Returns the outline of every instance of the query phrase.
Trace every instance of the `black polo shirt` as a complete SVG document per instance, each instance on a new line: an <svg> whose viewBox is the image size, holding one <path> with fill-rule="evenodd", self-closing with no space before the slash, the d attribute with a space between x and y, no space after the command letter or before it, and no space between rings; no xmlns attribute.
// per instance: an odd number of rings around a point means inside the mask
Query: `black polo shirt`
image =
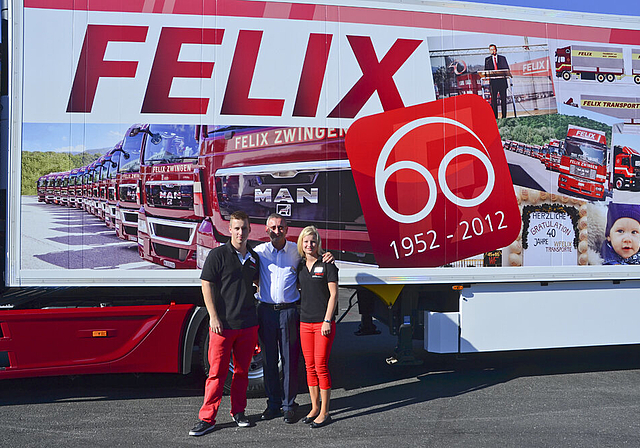
<svg viewBox="0 0 640 448"><path fill-rule="evenodd" d="M328 282L338 282L338 269L334 263L324 263L320 260L315 262L310 272L306 266L306 262L303 258L298 266L298 279L301 290L301 301L300 318L301 322L312 323L316 323L324 321L330 294L328 286Z"/></svg>
<svg viewBox="0 0 640 448"><path fill-rule="evenodd" d="M255 303L253 281L258 279L259 269L259 256L251 249L247 248L251 256L242 264L234 247L229 242L224 245L211 250L204 264L200 278L213 284L214 302L218 316L222 323L224 329L242 329L258 325Z"/></svg>

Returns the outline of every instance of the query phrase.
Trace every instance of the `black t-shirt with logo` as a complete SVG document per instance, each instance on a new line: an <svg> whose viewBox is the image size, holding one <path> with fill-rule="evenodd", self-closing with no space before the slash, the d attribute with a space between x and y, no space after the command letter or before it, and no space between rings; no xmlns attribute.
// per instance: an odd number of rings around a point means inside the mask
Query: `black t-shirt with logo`
<svg viewBox="0 0 640 448"><path fill-rule="evenodd" d="M259 257L252 249L248 248L251 257L242 264L236 252L230 242L211 250L204 264L200 278L213 284L215 306L218 316L222 323L224 329L243 329L258 325L255 302L253 282L258 279L259 271Z"/></svg>
<svg viewBox="0 0 640 448"><path fill-rule="evenodd" d="M330 294L328 282L338 282L338 269L334 263L324 263L320 260L316 261L310 272L306 266L306 262L303 258L298 266L298 280L301 290L301 300L300 321L307 323L316 323L324 321Z"/></svg>

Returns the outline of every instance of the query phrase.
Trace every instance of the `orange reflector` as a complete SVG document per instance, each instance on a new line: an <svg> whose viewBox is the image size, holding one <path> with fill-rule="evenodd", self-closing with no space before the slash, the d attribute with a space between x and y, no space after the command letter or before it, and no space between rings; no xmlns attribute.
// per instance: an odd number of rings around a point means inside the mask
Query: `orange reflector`
<svg viewBox="0 0 640 448"><path fill-rule="evenodd" d="M107 337L107 331L105 330L94 330L96 331L92 331L92 337Z"/></svg>
<svg viewBox="0 0 640 448"><path fill-rule="evenodd" d="M463 288L463 286L461 285L453 285L452 288L453 290L458 291L462 290Z"/></svg>

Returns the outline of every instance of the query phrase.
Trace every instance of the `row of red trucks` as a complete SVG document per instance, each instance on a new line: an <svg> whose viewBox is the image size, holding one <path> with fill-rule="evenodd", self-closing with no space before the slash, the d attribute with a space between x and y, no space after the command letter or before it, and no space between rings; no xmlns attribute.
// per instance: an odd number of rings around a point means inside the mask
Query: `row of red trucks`
<svg viewBox="0 0 640 448"><path fill-rule="evenodd" d="M121 143L118 143L104 155L86 166L75 168L65 172L50 173L40 177L37 182L37 193L39 202L62 205L85 210L105 222L106 226L110 228L115 228L115 208L117 203L116 192L120 174L119 169L120 165Z"/></svg>
<svg viewBox="0 0 640 448"><path fill-rule="evenodd" d="M608 162L606 137L603 132L571 125L568 129L567 136L564 141L553 139L543 146L526 144L508 140L503 142L504 149L537 158L544 164L546 169L560 173L558 184L558 188L578 195L596 199L603 199L610 178L616 190L636 190L640 188L640 152L633 148L626 146L613 146L613 169L608 169Z"/></svg>
<svg viewBox="0 0 640 448"><path fill-rule="evenodd" d="M340 259L373 261L361 210L356 205L348 214L330 215L325 207L328 198L339 195L353 204L359 204L344 147L345 130L320 128L221 127L143 124L131 126L121 142L92 164L63 173L50 173L38 179L38 201L85 209L101 219L124 240L137 241L140 255L145 260L171 268L191 269L201 267L209 250L228 239L227 218L236 209L246 210L254 222L262 222L269 214L278 211L290 221L293 235L303 227L302 223L312 220L321 228L326 247L336 251ZM251 236L255 240L265 239L259 230Z"/></svg>
<svg viewBox="0 0 640 448"><path fill-rule="evenodd" d="M603 200L608 186L608 150L605 133L601 131L585 128L573 125L569 125L566 138L562 141L553 139L543 146L526 144L513 141L502 142L505 149L536 158L544 164L546 169L560 173L557 186L559 191L596 200ZM616 161L616 186L618 186L618 164L623 160L620 156Z"/></svg>

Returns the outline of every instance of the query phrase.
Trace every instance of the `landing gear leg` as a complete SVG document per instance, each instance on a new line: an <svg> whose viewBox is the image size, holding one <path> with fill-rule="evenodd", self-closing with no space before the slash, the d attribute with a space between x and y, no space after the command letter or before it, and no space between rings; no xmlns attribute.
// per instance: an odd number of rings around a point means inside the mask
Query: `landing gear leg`
<svg viewBox="0 0 640 448"><path fill-rule="evenodd" d="M395 355L386 359L386 362L390 365L419 365L424 364L422 360L416 358L413 353L413 334L416 323L414 313L417 308L417 304L418 300L417 293L413 291L404 290L398 300L400 300L400 318L403 322L398 327L397 335L398 337L398 343L395 349Z"/></svg>

